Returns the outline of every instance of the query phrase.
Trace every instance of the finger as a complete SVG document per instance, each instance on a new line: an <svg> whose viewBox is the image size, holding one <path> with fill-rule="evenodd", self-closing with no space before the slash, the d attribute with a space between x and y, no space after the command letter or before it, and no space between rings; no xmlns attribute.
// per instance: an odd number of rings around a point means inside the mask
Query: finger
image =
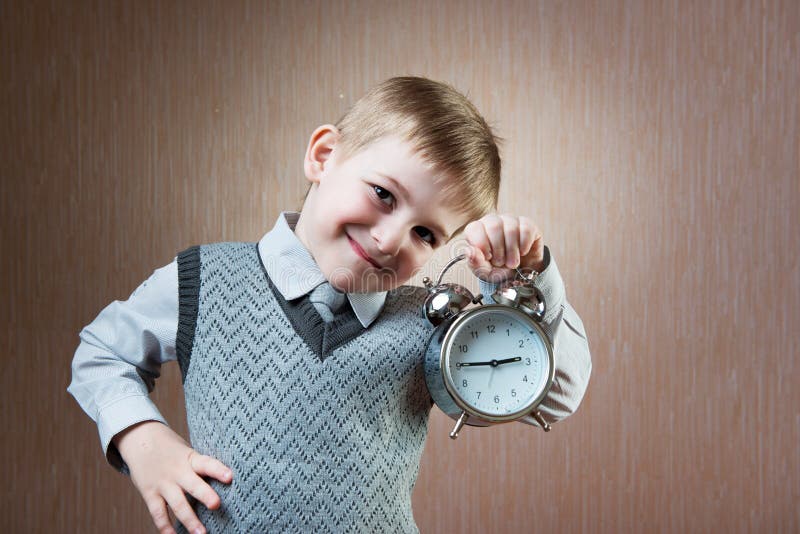
<svg viewBox="0 0 800 534"><path fill-rule="evenodd" d="M154 495L146 499L146 504L156 527L161 534L176 534L172 527L168 511L164 499L157 495Z"/></svg>
<svg viewBox="0 0 800 534"><path fill-rule="evenodd" d="M537 227L526 217L521 217L519 221L519 235L520 253L521 257L526 256L530 251L535 239L536 234L540 233Z"/></svg>
<svg viewBox="0 0 800 534"><path fill-rule="evenodd" d="M523 217L520 221L520 231L521 257L530 257L540 261L543 256L543 252L544 244L543 235L539 228L528 219Z"/></svg>
<svg viewBox="0 0 800 534"><path fill-rule="evenodd" d="M520 229L521 257L524 258L524 262L527 267L531 267L537 270L541 269L541 264L544 254L544 243L543 236L539 228L528 219L524 217L520 218Z"/></svg>
<svg viewBox="0 0 800 534"><path fill-rule="evenodd" d="M482 250L476 247L470 246L466 250L467 256L468 264L471 269L490 269L491 265L486 258Z"/></svg>
<svg viewBox="0 0 800 534"><path fill-rule="evenodd" d="M188 532L205 534L206 530L202 523L198 519L194 511L188 502L186 496L180 487L176 485L171 485L161 493L164 497L178 520L184 525Z"/></svg>
<svg viewBox="0 0 800 534"><path fill-rule="evenodd" d="M494 266L501 267L505 265L505 248L504 221L497 215L492 214L481 219L491 248L491 261Z"/></svg>
<svg viewBox="0 0 800 534"><path fill-rule="evenodd" d="M199 475L211 477L225 483L230 483L232 479L232 471L224 464L215 458L197 453L193 449L189 454L189 463L193 471Z"/></svg>
<svg viewBox="0 0 800 534"><path fill-rule="evenodd" d="M544 255L544 242L543 237L540 233L534 241L530 251L530 255L538 262L542 262Z"/></svg>
<svg viewBox="0 0 800 534"><path fill-rule="evenodd" d="M519 242L520 236L519 220L517 217L505 214L500 216L503 222L505 254L505 267L514 269L519 266L520 256Z"/></svg>
<svg viewBox="0 0 800 534"><path fill-rule="evenodd" d="M478 264L483 260L487 261L491 259L491 247L483 224L479 221L473 221L466 226L464 230L464 235L468 243L474 249L469 252L470 256L470 261ZM478 251L480 255L474 253Z"/></svg>
<svg viewBox="0 0 800 534"><path fill-rule="evenodd" d="M217 509L221 503L220 497L207 482L195 474L193 474L180 481L180 485L184 490L206 506L209 509Z"/></svg>

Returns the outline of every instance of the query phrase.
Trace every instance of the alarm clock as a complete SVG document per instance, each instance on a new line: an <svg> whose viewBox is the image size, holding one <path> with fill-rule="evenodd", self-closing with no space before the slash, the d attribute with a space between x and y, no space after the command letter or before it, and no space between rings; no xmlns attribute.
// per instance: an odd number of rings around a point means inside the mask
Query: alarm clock
<svg viewBox="0 0 800 534"><path fill-rule="evenodd" d="M490 426L517 420L550 431L550 426L542 416L538 408L548 392L553 381L555 367L552 341L541 325L546 307L543 294L533 285L538 273L534 272L527 276L517 271L518 277L500 285L492 296L494 303L484 303L481 295L474 296L469 290L457 284L441 283L445 272L456 263L467 257L463 254L454 258L444 267L435 283L426 277L422 280L428 292L423 307L424 316L436 327L428 341L424 362L424 371L427 387L436 405L456 422L449 436L455 440L465 424L472 426Z"/></svg>

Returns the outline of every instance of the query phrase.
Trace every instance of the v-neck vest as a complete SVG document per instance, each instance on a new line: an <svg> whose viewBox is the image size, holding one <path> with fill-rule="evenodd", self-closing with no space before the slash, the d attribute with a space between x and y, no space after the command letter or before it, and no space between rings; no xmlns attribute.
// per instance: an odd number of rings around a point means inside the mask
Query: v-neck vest
<svg viewBox="0 0 800 534"><path fill-rule="evenodd" d="M210 532L416 532L411 507L411 494L416 480L432 402L426 388L422 367L425 343L432 329L419 312L425 289L404 286L389 293L382 314L369 328L363 328L348 305L326 324L306 297L286 302L267 276L254 243L223 243L190 248L178 255L180 301L177 352L183 378L189 431L193 448L230 466L235 476L230 486L211 481L223 504L219 510L209 510L195 502L196 513Z"/></svg>

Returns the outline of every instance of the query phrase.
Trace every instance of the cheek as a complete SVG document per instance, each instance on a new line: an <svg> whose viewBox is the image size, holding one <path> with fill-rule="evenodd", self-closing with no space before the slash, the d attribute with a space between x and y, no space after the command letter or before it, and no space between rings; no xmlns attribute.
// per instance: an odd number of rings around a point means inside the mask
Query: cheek
<svg viewBox="0 0 800 534"><path fill-rule="evenodd" d="M375 208L371 200L366 195L355 193L353 194L339 195L331 205L327 206L327 210L330 216L328 220L335 220L345 222L350 222L369 221L375 211Z"/></svg>
<svg viewBox="0 0 800 534"><path fill-rule="evenodd" d="M401 267L402 274L406 279L410 278L426 265L432 256L432 251L416 251L409 253L403 264L402 269Z"/></svg>

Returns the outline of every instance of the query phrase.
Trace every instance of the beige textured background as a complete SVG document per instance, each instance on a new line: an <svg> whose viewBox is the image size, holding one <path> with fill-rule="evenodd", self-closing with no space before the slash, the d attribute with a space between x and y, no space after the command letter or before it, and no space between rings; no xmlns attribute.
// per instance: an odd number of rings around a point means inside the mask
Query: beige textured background
<svg viewBox="0 0 800 534"><path fill-rule="evenodd" d="M103 463L94 427L66 392L78 332L111 300L124 298L156 268L169 262L178 250L196 243L258 239L282 209L298 206L304 189L301 160L307 137L318 123L334 121L366 88L391 75L416 74L446 80L470 95L505 140L501 210L530 214L543 229L565 277L569 297L587 325L594 361L592 384L578 413L546 435L521 424L487 431L469 429L454 443L446 437L450 421L435 413L413 504L422 532L797 532L800 528L800 370L796 340L800 315L800 214L800 2L786 1L707 1L369 2L18 1L0 3L0 157L2 381L2 531L7 532L153 532L145 506L129 482ZM177 428L185 430L178 367L169 365L156 391L157 401Z"/></svg>

